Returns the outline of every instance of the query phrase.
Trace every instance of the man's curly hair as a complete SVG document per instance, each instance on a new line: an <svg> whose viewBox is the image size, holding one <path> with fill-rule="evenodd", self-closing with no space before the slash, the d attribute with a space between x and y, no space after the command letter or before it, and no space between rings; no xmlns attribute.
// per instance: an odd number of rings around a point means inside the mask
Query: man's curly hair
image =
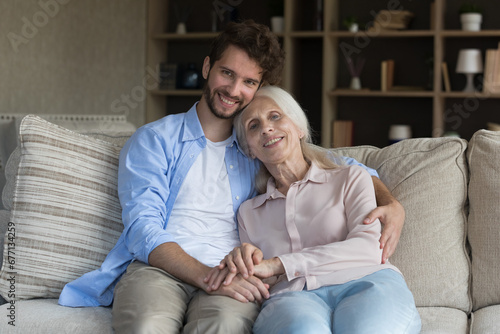
<svg viewBox="0 0 500 334"><path fill-rule="evenodd" d="M243 50L263 69L262 84L276 85L280 82L285 58L285 54L280 45L277 36L271 32L269 28L265 25L256 23L252 20L246 20L239 23L233 22L229 23L226 29L217 36L212 44L212 49L209 55L211 68L215 62L222 58L223 53L229 45L233 45Z"/></svg>

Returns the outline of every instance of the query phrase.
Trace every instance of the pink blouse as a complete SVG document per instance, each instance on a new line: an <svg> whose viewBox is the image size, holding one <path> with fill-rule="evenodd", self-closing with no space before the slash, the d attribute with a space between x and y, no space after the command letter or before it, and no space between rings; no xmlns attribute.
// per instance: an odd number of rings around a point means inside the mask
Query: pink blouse
<svg viewBox="0 0 500 334"><path fill-rule="evenodd" d="M378 220L372 224L364 225L363 221L371 210L376 207L375 193L370 175L360 166L342 166L336 169L328 170L320 169L313 163L303 179L292 184L286 196L277 190L273 178L268 181L267 192L245 202L241 205L238 214L240 241L254 244L261 249L265 259L279 256L287 273L281 276L271 290L271 295L287 291L300 291L306 286L309 291L324 286L344 283L387 268L399 271L396 267L390 264L381 264L382 252L379 241L381 230L381 224Z"/></svg>

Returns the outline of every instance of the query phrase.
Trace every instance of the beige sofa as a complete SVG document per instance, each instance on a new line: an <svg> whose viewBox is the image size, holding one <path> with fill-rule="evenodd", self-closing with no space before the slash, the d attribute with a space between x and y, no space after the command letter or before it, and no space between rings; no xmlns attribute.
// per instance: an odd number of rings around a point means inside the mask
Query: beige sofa
<svg viewBox="0 0 500 334"><path fill-rule="evenodd" d="M120 209L116 194L116 175L119 150L128 136L84 136L54 125L34 116L28 116L20 125L20 146L10 158L6 170L7 185L3 192L4 209L0 216L4 231L8 229L5 240L2 269L0 273L0 294L8 302L0 306L0 333L6 333L14 329L21 333L112 333L110 308L67 308L56 305L58 294L65 283L99 266L121 232ZM401 269L414 295L423 323L422 333L500 333L500 183L500 132L481 130L469 142L456 138L423 138L407 140L381 149L369 146L336 149L339 154L353 157L378 171L382 179L406 209L406 221L399 245L391 261Z"/></svg>

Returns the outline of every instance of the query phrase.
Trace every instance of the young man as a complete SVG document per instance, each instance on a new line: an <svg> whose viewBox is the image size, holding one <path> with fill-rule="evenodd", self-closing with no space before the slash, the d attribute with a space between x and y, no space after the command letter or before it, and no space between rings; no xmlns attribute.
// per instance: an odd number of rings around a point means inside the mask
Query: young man
<svg viewBox="0 0 500 334"><path fill-rule="evenodd" d="M176 333L250 333L259 309L257 302L269 297L268 287L258 278L237 276L231 284L212 291L203 280L211 268L217 266L222 258L239 243L234 215L240 204L255 195L253 180L259 166L241 152L232 129L232 118L249 103L260 86L279 82L284 56L276 37L264 26L247 21L242 23L232 24L215 39L210 56L205 59L202 72L206 82L201 100L186 113L171 115L138 129L122 150L120 158L118 191L123 211L124 232L98 271L93 271L66 285L60 297L59 304L70 306L92 306L113 304L113 327L117 333L144 333L153 332ZM392 211L398 212L397 201L386 196L382 201L394 201L391 205L378 208L368 220L384 215L395 217ZM396 218L397 224L390 224L397 232L388 234L397 240L403 223Z"/></svg>

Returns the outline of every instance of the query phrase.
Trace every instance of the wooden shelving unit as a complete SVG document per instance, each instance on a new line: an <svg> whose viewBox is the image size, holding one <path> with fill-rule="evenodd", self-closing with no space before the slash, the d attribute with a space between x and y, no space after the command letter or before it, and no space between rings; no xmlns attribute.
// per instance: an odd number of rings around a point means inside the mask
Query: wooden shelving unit
<svg viewBox="0 0 500 334"><path fill-rule="evenodd" d="M391 122L405 122L415 127L414 136L440 137L446 131L454 130L446 119L455 103L465 103L470 99L479 99L486 109L490 121L500 122L500 113L494 113L500 106L500 96L479 92L469 94L458 91L465 82L463 75L456 75L454 69L458 48L480 48L484 53L487 48L496 48L500 37L500 25L491 21L483 23L483 30L478 32L459 31L457 3L443 0L408 2L418 14L409 29L404 31L383 31L376 33L361 30L357 33L348 32L340 23L345 16L352 14L363 16L366 12L387 9L387 1L373 1L355 0L347 3L336 0L323 0L323 29L317 32L307 20L315 1L297 0L284 0L285 29L278 36L287 55L283 76L282 86L293 93L306 110L314 128L321 131L317 143L329 148L332 144L332 122L336 119L348 119L351 115L359 121L358 139L353 143L386 146L387 129ZM199 45L199 67L207 51L200 44L207 45L217 33L209 31L209 22L206 29L181 35L173 32L172 23L168 21L169 0L149 0L147 60L149 68L155 68L161 62L169 61L172 54L189 45ZM146 117L148 122L173 112L184 111L188 109L171 107L175 100L196 100L201 94L201 90L160 90L154 89L148 92ZM380 59L397 57L397 66L408 71L403 84L423 86L424 78L429 84L426 90L381 92L380 87ZM368 59L361 77L362 85L369 89L357 91L348 89L349 76L340 49L341 43L353 43L360 41L370 41L359 53ZM442 61L447 61L452 87L452 92L444 92L441 68ZM433 58L433 64L426 79L423 48ZM486 11L499 9L499 5L484 0L479 0ZM253 19L264 24L267 19L264 15ZM464 131L464 138L477 129L469 128ZM431 16L431 2L434 2L434 12ZM248 9L243 8L244 1L241 6L241 12ZM186 51L187 56L193 56L190 51Z"/></svg>

